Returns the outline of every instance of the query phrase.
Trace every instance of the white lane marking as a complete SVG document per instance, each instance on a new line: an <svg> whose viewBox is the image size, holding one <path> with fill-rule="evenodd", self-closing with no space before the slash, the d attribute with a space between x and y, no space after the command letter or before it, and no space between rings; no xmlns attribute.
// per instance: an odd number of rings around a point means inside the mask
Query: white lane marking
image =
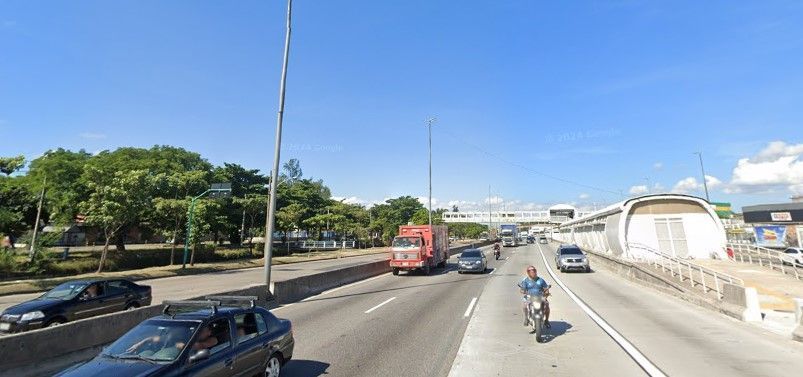
<svg viewBox="0 0 803 377"><path fill-rule="evenodd" d="M469 317L470 314L477 301L477 298L475 297L470 301L469 305L464 314L464 317Z"/></svg>
<svg viewBox="0 0 803 377"><path fill-rule="evenodd" d="M286 304L275 308L269 309L269 311L274 312L288 307L293 305L295 303L289 303L291 304Z"/></svg>
<svg viewBox="0 0 803 377"><path fill-rule="evenodd" d="M395 296L371 308L364 312L366 314L370 313L375 310L397 298Z"/></svg>
<svg viewBox="0 0 803 377"><path fill-rule="evenodd" d="M548 272L555 281L576 304L627 353L649 376L667 376L631 343L619 333L569 289L557 276L550 266L539 244L538 248L546 268Z"/></svg>
<svg viewBox="0 0 803 377"><path fill-rule="evenodd" d="M357 285L375 280L384 277L390 276L391 272L389 272L374 277L362 280L331 289L320 293L320 294L308 297L300 301L306 301L317 297L335 292L344 289L352 287Z"/></svg>
<svg viewBox="0 0 803 377"><path fill-rule="evenodd" d="M496 271L496 268L495 268L488 274L491 275Z"/></svg>

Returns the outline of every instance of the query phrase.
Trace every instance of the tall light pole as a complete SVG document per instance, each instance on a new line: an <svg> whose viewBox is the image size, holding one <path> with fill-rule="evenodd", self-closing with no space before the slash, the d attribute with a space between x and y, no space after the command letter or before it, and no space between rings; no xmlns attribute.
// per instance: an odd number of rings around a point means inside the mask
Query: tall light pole
<svg viewBox="0 0 803 377"><path fill-rule="evenodd" d="M280 84L279 95L279 107L277 117L277 122L275 139L274 158L273 168L271 173L270 190L268 204L268 212L266 220L266 227L264 251L264 269L265 281L270 298L272 294L270 285L271 281L271 267L272 249L276 200L276 194L278 183L278 174L280 159L281 138L285 97L285 88L290 45L292 0L288 0L287 6L286 25L286 32L283 61Z"/></svg>
<svg viewBox="0 0 803 377"><path fill-rule="evenodd" d="M429 142L428 147L429 173L429 192L428 199L429 225L432 226L432 152L431 134L432 124L435 120L435 118L427 118L428 132L428 140Z"/></svg>
<svg viewBox="0 0 803 377"><path fill-rule="evenodd" d="M697 154L699 158L700 165L702 176L702 180L705 192L706 197L706 201L710 203L710 200L707 186L706 177L704 169L702 157L702 153L700 152L696 152L693 154Z"/></svg>
<svg viewBox="0 0 803 377"><path fill-rule="evenodd" d="M488 197L489 217L489 230L488 228L489 234L489 239L491 235L492 224L493 226L492 217L491 197L491 185L489 185L488 190Z"/></svg>

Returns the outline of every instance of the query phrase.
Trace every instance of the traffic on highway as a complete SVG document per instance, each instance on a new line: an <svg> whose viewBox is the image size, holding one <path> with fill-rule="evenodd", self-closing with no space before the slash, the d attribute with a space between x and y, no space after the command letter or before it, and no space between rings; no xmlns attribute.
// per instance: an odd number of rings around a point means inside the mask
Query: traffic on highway
<svg viewBox="0 0 803 377"><path fill-rule="evenodd" d="M252 0L233 1L7 1L0 7L0 377L319 377L670 376L803 377L803 24L803 2L500 1Z"/></svg>

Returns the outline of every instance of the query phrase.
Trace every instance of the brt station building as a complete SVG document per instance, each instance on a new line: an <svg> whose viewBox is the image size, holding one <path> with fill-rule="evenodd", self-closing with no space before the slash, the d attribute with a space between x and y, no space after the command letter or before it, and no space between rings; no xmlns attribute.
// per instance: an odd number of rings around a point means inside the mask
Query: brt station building
<svg viewBox="0 0 803 377"><path fill-rule="evenodd" d="M703 199L693 196L674 194L656 194L637 197L619 202L605 208L563 223L551 229L553 239L566 243L572 243L598 252L632 260L657 258L660 253L682 258L697 259L727 259L725 230L718 215L712 206Z"/></svg>

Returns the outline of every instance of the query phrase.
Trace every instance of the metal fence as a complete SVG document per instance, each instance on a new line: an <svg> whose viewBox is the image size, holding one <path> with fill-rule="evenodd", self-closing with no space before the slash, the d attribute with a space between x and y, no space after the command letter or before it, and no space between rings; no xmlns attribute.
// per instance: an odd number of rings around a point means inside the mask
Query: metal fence
<svg viewBox="0 0 803 377"><path fill-rule="evenodd" d="M746 244L728 243L727 245L733 252L733 259L744 263L756 264L793 276L797 279L803 279L803 266L797 265L794 260L784 253L779 251L757 246L753 244Z"/></svg>
<svg viewBox="0 0 803 377"><path fill-rule="evenodd" d="M692 289L699 285L704 293L715 291L717 299L722 300L722 283L726 283L744 286L743 280L734 276L713 270L680 258L669 255L644 244L634 243L627 243L626 247L647 251L654 258L645 258L641 257L635 258L640 262L646 263L663 272L669 272L673 277L677 276L680 282L688 281Z"/></svg>
<svg viewBox="0 0 803 377"><path fill-rule="evenodd" d="M297 243L294 247L301 249L319 250L332 249L337 249L356 248L356 241L303 241Z"/></svg>

